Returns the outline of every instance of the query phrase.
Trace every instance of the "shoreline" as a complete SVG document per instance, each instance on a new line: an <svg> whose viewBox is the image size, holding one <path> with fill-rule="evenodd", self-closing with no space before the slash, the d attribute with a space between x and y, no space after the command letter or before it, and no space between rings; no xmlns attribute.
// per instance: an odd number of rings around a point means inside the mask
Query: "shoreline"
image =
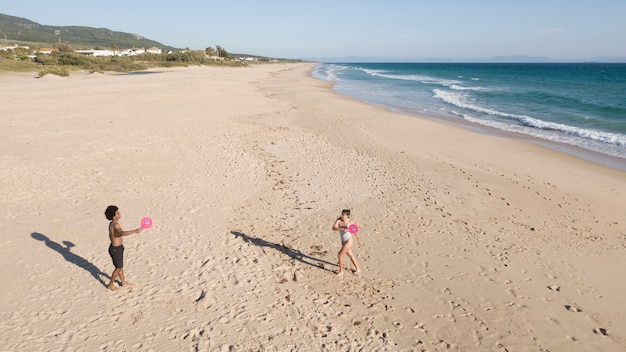
<svg viewBox="0 0 626 352"><path fill-rule="evenodd" d="M0 343L10 350L379 350L518 350L619 351L626 342L626 314L614 308L621 304L626 282L619 279L626 263L626 234L623 221L626 184L623 173L523 141L475 133L463 127L394 112L336 93L329 83L310 76L313 63L255 65L247 68L196 67L169 69L158 75L80 75L67 78L0 76L0 94L12 103L0 105L0 146L6 151L0 160L4 232L0 244L7 252L0 259L0 278L9 285L0 293ZM155 221L151 229L124 238L126 279L135 286L110 292L104 287L113 269L107 250L109 242L103 210L110 204L120 206L122 229L133 230L146 215ZM343 277L334 276L341 239L330 228L342 209L350 207L364 245L352 247L363 273L352 276L348 259Z"/></svg>
<svg viewBox="0 0 626 352"><path fill-rule="evenodd" d="M463 127L467 129L471 132L493 136L513 139L535 144L554 151L576 157L582 160L619 171L626 172L626 159L615 156L605 154L577 146L551 141L528 135L512 132L500 130L495 128L474 123L467 121L441 115L420 113L420 112L399 111L399 112L413 117L430 119L441 122Z"/></svg>
<svg viewBox="0 0 626 352"><path fill-rule="evenodd" d="M413 117L430 119L436 121L464 127L472 132L501 137L514 139L536 144L552 150L580 158L580 159L613 169L626 172L626 155L624 158L595 151L572 145L565 143L557 142L529 135L509 131L505 131L492 127L449 116L433 113L427 113L406 108L394 107L372 103L358 98L344 95L366 104L383 108L389 111L402 114ZM333 90L339 94L344 94L335 90L333 82L329 82ZM311 74L312 77L323 81L325 80L318 78ZM316 69L313 67L311 73Z"/></svg>

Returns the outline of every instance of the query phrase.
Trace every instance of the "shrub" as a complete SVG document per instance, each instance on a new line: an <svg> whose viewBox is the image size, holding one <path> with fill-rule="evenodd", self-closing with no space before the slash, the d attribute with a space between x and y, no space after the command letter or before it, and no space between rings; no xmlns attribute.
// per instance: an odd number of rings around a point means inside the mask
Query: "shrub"
<svg viewBox="0 0 626 352"><path fill-rule="evenodd" d="M68 69L61 67L49 67L39 72L38 75L40 78L48 74L52 74L57 75L62 77L66 77L70 74Z"/></svg>
<svg viewBox="0 0 626 352"><path fill-rule="evenodd" d="M4 50L0 50L0 57L10 59L14 59L15 57L15 56L12 51L6 50L2 49Z"/></svg>
<svg viewBox="0 0 626 352"><path fill-rule="evenodd" d="M43 54L38 54L34 60L37 63L44 65L58 65L58 61L56 57L51 55Z"/></svg>

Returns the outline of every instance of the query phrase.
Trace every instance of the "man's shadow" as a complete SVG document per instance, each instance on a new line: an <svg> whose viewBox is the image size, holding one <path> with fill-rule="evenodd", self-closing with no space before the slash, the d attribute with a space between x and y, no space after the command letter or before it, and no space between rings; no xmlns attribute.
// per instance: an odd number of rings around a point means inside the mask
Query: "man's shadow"
<svg viewBox="0 0 626 352"><path fill-rule="evenodd" d="M287 255L293 259L305 264L324 270L331 272L333 271L325 267L325 263L332 266L337 266L337 264L333 263L304 254L299 250L293 249L288 247L283 244L276 244L259 238L251 237L241 232L232 230L231 233L236 237L241 237L244 241L260 247L266 247L271 248Z"/></svg>
<svg viewBox="0 0 626 352"><path fill-rule="evenodd" d="M72 252L71 253L71 248L75 246L71 241L64 241L62 242L64 246L51 240L46 236L40 233L35 232L30 235L36 240L44 242L46 246L57 252L63 256L65 260L87 271L97 280L103 285L106 286L106 284L102 277L111 278L103 272L93 264L84 258Z"/></svg>

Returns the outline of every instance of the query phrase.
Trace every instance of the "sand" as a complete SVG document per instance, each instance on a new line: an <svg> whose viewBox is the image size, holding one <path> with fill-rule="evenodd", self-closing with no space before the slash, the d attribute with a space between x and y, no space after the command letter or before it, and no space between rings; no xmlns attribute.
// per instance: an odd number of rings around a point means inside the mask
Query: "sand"
<svg viewBox="0 0 626 352"><path fill-rule="evenodd" d="M626 347L626 312L623 301L626 290L626 174L522 141L477 133L454 125L394 113L336 94L328 83L310 77L313 63L257 65L245 68L197 67L155 70L153 74L127 75L74 73L68 78L22 74L0 74L0 107L1 263L0 351L603 351L623 351ZM111 292L104 287L113 272L104 209L110 204L120 206L122 228L134 230L145 215L155 220L153 228L124 238L126 279L134 285ZM330 229L342 208L351 208L364 244L353 248L363 272L356 276L348 259L343 277L334 276L340 235Z"/></svg>

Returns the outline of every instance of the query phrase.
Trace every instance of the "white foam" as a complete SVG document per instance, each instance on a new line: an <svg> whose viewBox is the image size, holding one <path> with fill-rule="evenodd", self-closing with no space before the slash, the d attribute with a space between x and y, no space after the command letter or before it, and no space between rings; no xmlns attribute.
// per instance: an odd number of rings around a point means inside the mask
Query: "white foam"
<svg viewBox="0 0 626 352"><path fill-rule="evenodd" d="M470 87L462 86L455 84L454 84L450 86L451 89L463 91L465 90L474 91L489 91L490 89L482 87Z"/></svg>
<svg viewBox="0 0 626 352"><path fill-rule="evenodd" d="M394 75L386 74L385 71L378 70L360 69L364 72L373 76L377 76L392 79L402 80L409 81L414 81L426 84L436 84L448 87L455 84L460 84L463 82L456 80L451 80L421 75Z"/></svg>
<svg viewBox="0 0 626 352"><path fill-rule="evenodd" d="M393 74L385 70L366 69L358 66L337 65L329 64L319 70L319 75L324 75L324 79L339 83L337 89L374 104L384 106L409 106L418 101L422 110L427 111L431 109L439 113L452 114L471 122L505 131L514 132L552 141L576 146L610 155L626 158L626 135L572 126L543 120L525 115L508 113L489 107L482 106L472 99L472 91L489 91L494 89L483 87L472 87L455 80L441 79L423 75L409 75ZM414 92L407 96L398 95L394 89L388 90L381 86L376 87L357 80L355 84L350 84L351 80L344 81L342 76L350 71L360 71L370 76L394 80L414 81L425 84L440 85L440 89L432 89L433 97L459 109L455 110L445 106L439 106L425 103ZM470 78L475 82L481 78ZM385 81L372 81L381 83ZM389 82L384 85L393 83Z"/></svg>
<svg viewBox="0 0 626 352"><path fill-rule="evenodd" d="M545 130L523 125L516 125L495 120L490 120L477 118L454 110L451 113L462 118L467 121L492 128L504 131L517 133L534 137L544 140L578 147L592 151L621 158L626 158L626 151L623 146L604 143L600 141L582 138L577 136L561 133L556 130Z"/></svg>
<svg viewBox="0 0 626 352"><path fill-rule="evenodd" d="M532 129L538 130L547 131L556 131L568 135L598 142L614 145L620 147L626 147L626 136L619 134L583 128L545 121L524 115L511 114L479 106L465 102L466 95L462 93L450 92L437 89L433 90L435 98L441 99L447 103L464 109L471 110L487 114L493 116L499 116L518 121L522 125L531 129L524 129L523 133L531 135L535 135ZM455 115L461 116L468 121L508 131L520 132L515 124L477 118L463 113L452 111ZM567 144L574 144L571 141ZM542 134L542 138L547 137ZM555 140L552 136L551 140Z"/></svg>

